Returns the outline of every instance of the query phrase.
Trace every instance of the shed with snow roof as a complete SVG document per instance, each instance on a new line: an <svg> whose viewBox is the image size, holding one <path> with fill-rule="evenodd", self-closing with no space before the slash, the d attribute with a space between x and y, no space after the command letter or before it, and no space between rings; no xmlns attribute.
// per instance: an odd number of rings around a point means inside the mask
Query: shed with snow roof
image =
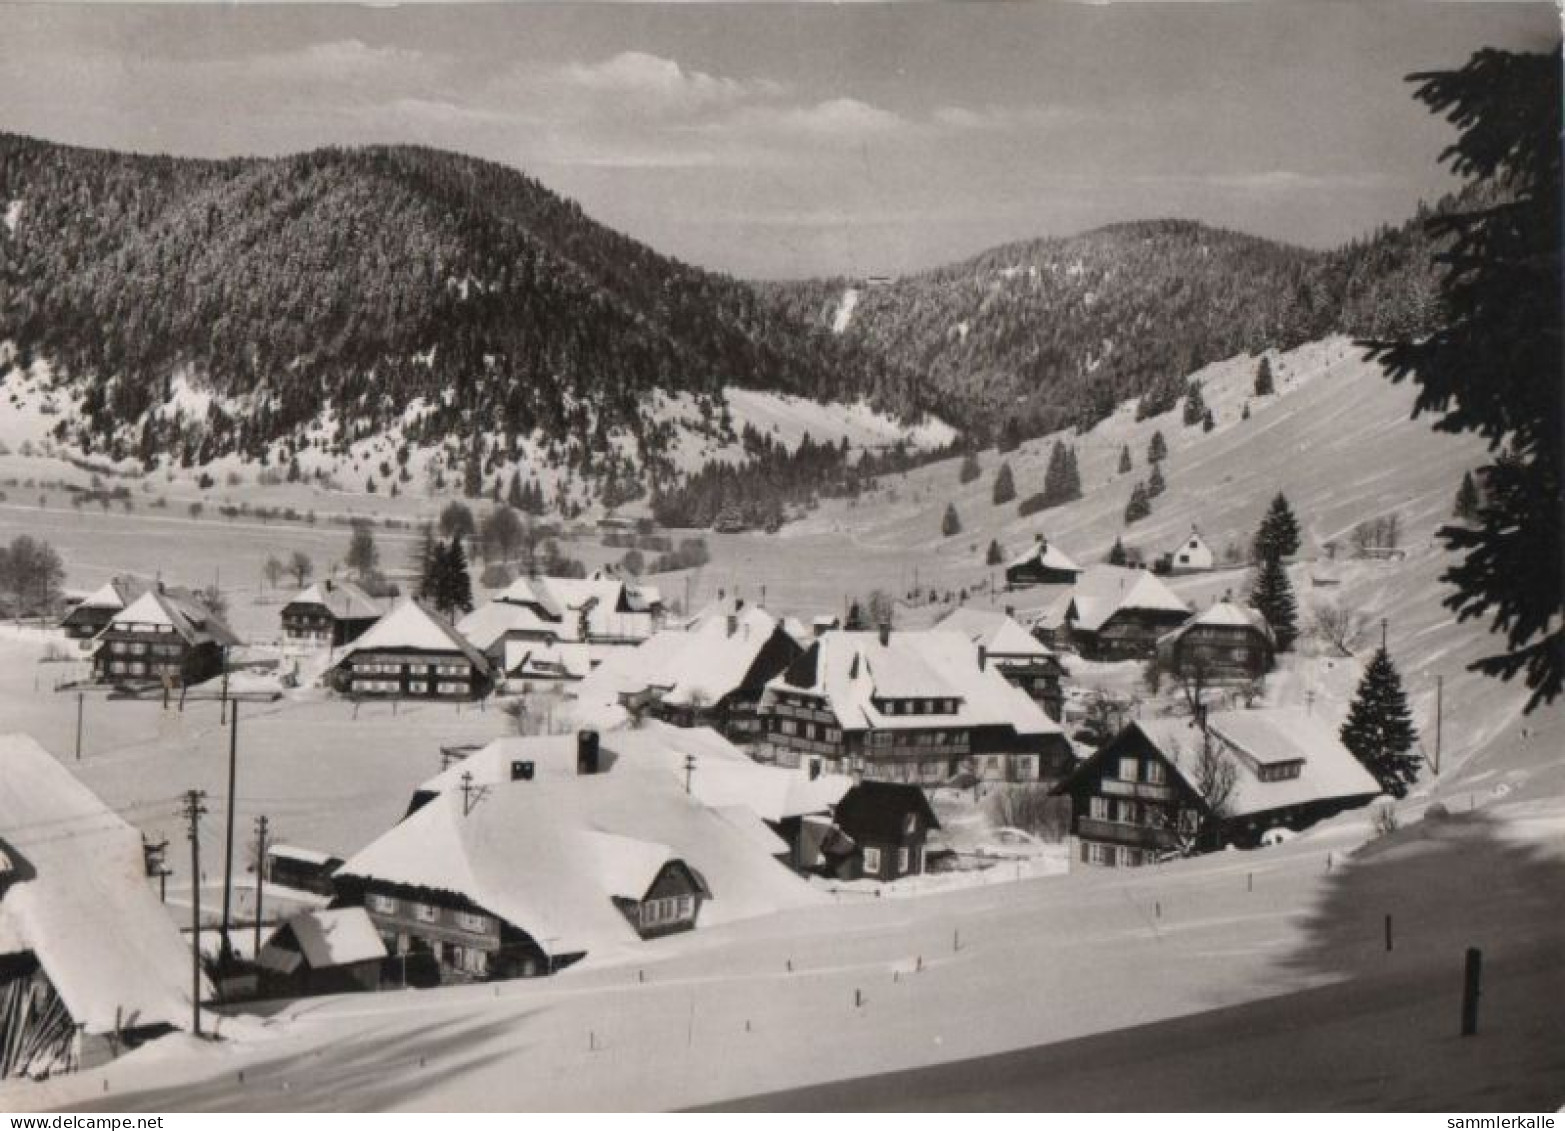
<svg viewBox="0 0 1565 1131"><path fill-rule="evenodd" d="M1024 552L1008 562L1005 568L1007 588L1014 589L1042 585L1073 584L1083 571L1070 557L1041 534L1036 534L1034 543Z"/></svg>
<svg viewBox="0 0 1565 1131"><path fill-rule="evenodd" d="M295 996L377 990L387 953L384 941L369 916L360 906L330 909L311 909L292 916L275 931L262 948L257 962L261 970L261 992L267 996Z"/></svg>

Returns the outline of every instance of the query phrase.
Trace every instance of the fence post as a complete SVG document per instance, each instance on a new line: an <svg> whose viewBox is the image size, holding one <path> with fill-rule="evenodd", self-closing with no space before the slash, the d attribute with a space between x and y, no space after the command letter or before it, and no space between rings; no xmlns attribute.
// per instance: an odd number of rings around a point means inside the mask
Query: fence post
<svg viewBox="0 0 1565 1131"><path fill-rule="evenodd" d="M1479 948L1471 947L1466 950L1461 1025L1461 1033L1463 1037L1476 1035L1478 1027L1478 1010L1481 986L1482 953Z"/></svg>
<svg viewBox="0 0 1565 1131"><path fill-rule="evenodd" d="M1384 917L1384 927L1385 949L1387 952L1391 952L1393 948L1393 936L1392 915L1388 912Z"/></svg>

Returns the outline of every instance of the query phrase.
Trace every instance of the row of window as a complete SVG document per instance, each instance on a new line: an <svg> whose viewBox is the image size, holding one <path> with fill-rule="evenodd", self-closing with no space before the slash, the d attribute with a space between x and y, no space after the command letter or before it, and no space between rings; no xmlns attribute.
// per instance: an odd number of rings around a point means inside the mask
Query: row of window
<svg viewBox="0 0 1565 1131"><path fill-rule="evenodd" d="M1144 781L1149 784L1166 784L1166 765L1158 759L1142 760L1132 756L1126 756L1119 759L1117 770L1119 780L1130 782Z"/></svg>
<svg viewBox="0 0 1565 1131"><path fill-rule="evenodd" d="M1100 866L1135 867L1155 862L1155 857L1151 852L1126 846L1112 846L1083 841L1082 846L1082 859L1084 863Z"/></svg>
<svg viewBox="0 0 1565 1131"><path fill-rule="evenodd" d="M897 849L895 875L906 875L911 871L910 866L920 859L921 852L916 852L907 847ZM863 851L863 866L866 874L880 874L883 862L882 851L879 847L865 847Z"/></svg>
<svg viewBox="0 0 1565 1131"><path fill-rule="evenodd" d="M792 736L797 736L830 743L841 742L841 728L813 722L801 722L790 719L772 716L776 733Z"/></svg>
<svg viewBox="0 0 1565 1131"><path fill-rule="evenodd" d="M116 660L108 663L108 670L111 674L120 675L181 674L181 666L178 662L172 663L165 662L153 663L142 661L128 661Z"/></svg>
<svg viewBox="0 0 1565 1131"><path fill-rule="evenodd" d="M166 624L153 624L138 622L133 623L120 621L111 622L112 630L119 632L127 632L141 634L172 634L174 630L172 625Z"/></svg>
<svg viewBox="0 0 1565 1131"><path fill-rule="evenodd" d="M365 899L366 910L380 915L410 917L418 921L433 924L442 922L442 909L437 905L410 900L404 901L383 894L371 893ZM447 912L451 921L460 929L476 933L488 933L491 922L490 918L483 914L464 911Z"/></svg>
<svg viewBox="0 0 1565 1131"><path fill-rule="evenodd" d="M1167 826L1167 817L1161 808L1131 800L1092 796L1089 801L1089 816L1094 819L1139 827L1162 828ZM1182 831L1193 832L1198 818L1194 810L1181 808L1178 819Z"/></svg>
<svg viewBox="0 0 1565 1131"><path fill-rule="evenodd" d="M680 895L646 901L640 905L640 923L643 929L693 920L695 910L694 896L689 895Z"/></svg>
<svg viewBox="0 0 1565 1131"><path fill-rule="evenodd" d="M961 700L952 698L926 699L886 699L878 698L873 701L877 710L884 715L893 715L956 714Z"/></svg>
<svg viewBox="0 0 1565 1131"><path fill-rule="evenodd" d="M157 644L119 640L109 641L108 649L111 654L122 655L144 656L148 654L166 656L180 656L185 648L179 643Z"/></svg>

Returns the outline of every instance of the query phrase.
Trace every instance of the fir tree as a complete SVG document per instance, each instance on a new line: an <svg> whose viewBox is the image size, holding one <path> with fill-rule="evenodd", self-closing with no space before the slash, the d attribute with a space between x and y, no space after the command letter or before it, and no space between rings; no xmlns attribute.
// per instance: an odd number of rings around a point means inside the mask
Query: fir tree
<svg viewBox="0 0 1565 1131"><path fill-rule="evenodd" d="M1203 431L1208 433L1214 430L1215 426L1215 420L1209 407L1202 418L1202 427Z"/></svg>
<svg viewBox="0 0 1565 1131"><path fill-rule="evenodd" d="M1256 566L1250 588L1250 605L1262 614L1271 628L1277 650L1283 652L1290 650L1298 635L1298 615L1296 599L1285 568L1278 557L1265 557Z"/></svg>
<svg viewBox="0 0 1565 1131"><path fill-rule="evenodd" d="M1251 412L1249 403L1247 400L1242 407L1241 418L1243 420L1249 420L1251 416Z"/></svg>
<svg viewBox="0 0 1565 1131"><path fill-rule="evenodd" d="M951 537L961 532L962 528L954 503L948 503L941 525L942 534L946 537Z"/></svg>
<svg viewBox="0 0 1565 1131"><path fill-rule="evenodd" d="M528 510L527 499L524 493L520 478L519 470L513 470L509 483L507 495L507 503L512 509L522 511Z"/></svg>
<svg viewBox="0 0 1565 1131"><path fill-rule="evenodd" d="M1377 651L1367 667L1340 733L1341 741L1377 780L1385 792L1400 798L1416 778L1419 758L1411 752L1418 740L1400 676L1387 651L1383 646Z"/></svg>
<svg viewBox="0 0 1565 1131"><path fill-rule="evenodd" d="M1121 538L1117 536L1115 541L1106 559L1109 564L1124 567L1128 562L1128 555Z"/></svg>
<svg viewBox="0 0 1565 1131"><path fill-rule="evenodd" d="M345 557L345 564L362 578L366 577L375 570L379 562L379 553L375 543L373 532L368 521L360 519L353 523L349 548Z"/></svg>
<svg viewBox="0 0 1565 1131"><path fill-rule="evenodd" d="M1207 412L1201 383L1197 381L1190 381L1184 402L1183 415L1183 422L1187 427L1201 422Z"/></svg>
<svg viewBox="0 0 1565 1131"><path fill-rule="evenodd" d="M483 442L481 437L475 437L464 470L464 495L469 498L479 498L483 492Z"/></svg>
<svg viewBox="0 0 1565 1131"><path fill-rule="evenodd" d="M1127 474L1133 469L1132 458L1127 444L1123 446L1119 459L1118 470L1119 474Z"/></svg>
<svg viewBox="0 0 1565 1131"><path fill-rule="evenodd" d="M986 564L990 566L994 566L1002 564L1004 560L1003 551L997 540L991 540L986 556Z"/></svg>
<svg viewBox="0 0 1565 1131"><path fill-rule="evenodd" d="M976 452L968 451L962 461L959 472L959 482L964 485L975 480L980 477L981 471Z"/></svg>
<svg viewBox="0 0 1565 1131"><path fill-rule="evenodd" d="M421 525L419 541L415 549L411 567L418 580L415 596L423 601L434 601L436 594L436 583L441 545L436 537L433 525L427 522Z"/></svg>
<svg viewBox="0 0 1565 1131"><path fill-rule="evenodd" d="M1298 523L1285 496L1280 491L1274 498L1256 533L1253 544L1253 556L1255 561L1275 560L1285 558L1297 553L1300 546L1300 535Z"/></svg>
<svg viewBox="0 0 1565 1131"><path fill-rule="evenodd" d="M1146 484L1138 481L1134 486L1124 513L1124 520L1127 525L1143 519L1151 514L1151 506Z"/></svg>
<svg viewBox="0 0 1565 1131"><path fill-rule="evenodd" d="M1481 497L1471 471L1465 472L1455 499L1455 503L1452 514L1455 518L1468 522L1476 521L1479 517Z"/></svg>
<svg viewBox="0 0 1565 1131"><path fill-rule="evenodd" d="M1146 482L1146 492L1149 499L1158 497L1167 489L1160 465L1153 465L1152 471Z"/></svg>
<svg viewBox="0 0 1565 1131"><path fill-rule="evenodd" d="M1257 397L1274 395L1275 390L1273 373L1268 357L1263 356L1258 365L1255 377L1254 393Z"/></svg>
<svg viewBox="0 0 1565 1131"><path fill-rule="evenodd" d="M1166 442L1161 431L1155 431L1149 444L1147 456L1147 462L1156 464L1166 458L1168 453Z"/></svg>
<svg viewBox="0 0 1565 1131"><path fill-rule="evenodd" d="M1003 505L1015 500L1016 492L1013 474L1008 463L1002 463L996 475L992 493L992 500L995 505Z"/></svg>
<svg viewBox="0 0 1565 1131"><path fill-rule="evenodd" d="M435 598L437 607L449 617L454 618L458 612L465 613L470 612L474 605L467 557L460 535L456 534L445 546L440 554Z"/></svg>

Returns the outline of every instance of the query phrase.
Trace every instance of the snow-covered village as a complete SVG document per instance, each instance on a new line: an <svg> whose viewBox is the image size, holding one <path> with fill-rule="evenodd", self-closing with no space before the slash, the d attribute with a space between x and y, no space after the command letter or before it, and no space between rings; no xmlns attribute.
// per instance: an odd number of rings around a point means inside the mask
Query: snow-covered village
<svg viewBox="0 0 1565 1131"><path fill-rule="evenodd" d="M668 5L220 8L12 7L0 106L0 1112L1287 1111L1554 1112L1565 1103L1565 563L1561 548L1561 44L1553 5Z"/></svg>

